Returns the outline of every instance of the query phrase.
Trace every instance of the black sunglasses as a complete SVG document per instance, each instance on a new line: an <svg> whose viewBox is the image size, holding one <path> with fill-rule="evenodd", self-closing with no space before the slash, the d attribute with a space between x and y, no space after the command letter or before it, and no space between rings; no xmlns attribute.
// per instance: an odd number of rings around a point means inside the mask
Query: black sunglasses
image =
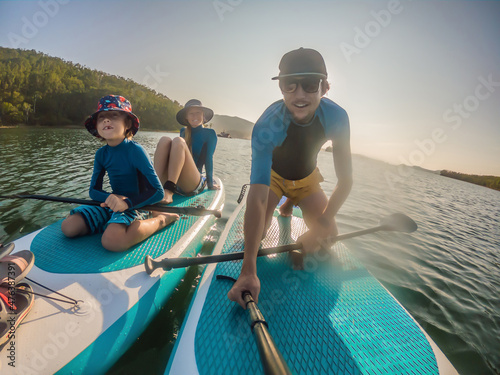
<svg viewBox="0 0 500 375"><path fill-rule="evenodd" d="M307 93L317 93L323 80L320 78L299 78L301 79L293 78L287 78L283 79L280 79L279 84L280 89L285 93L291 93L295 92L299 84L303 90Z"/></svg>

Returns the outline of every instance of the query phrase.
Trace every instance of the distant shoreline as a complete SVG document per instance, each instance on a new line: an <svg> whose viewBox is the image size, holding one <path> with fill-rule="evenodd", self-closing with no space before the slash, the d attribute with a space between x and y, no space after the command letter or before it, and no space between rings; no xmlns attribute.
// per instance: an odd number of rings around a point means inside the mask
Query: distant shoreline
<svg viewBox="0 0 500 375"><path fill-rule="evenodd" d="M500 191L500 176L488 175L483 175L469 174L457 172L446 170L430 170L417 166L409 166L404 164L400 164L408 168L412 168L423 171L429 173L437 174L441 176L455 179L485 187L495 190ZM392 165L395 165L388 162L382 160L374 159L370 157L368 158ZM328 152L332 152L332 147L328 146L324 151ZM359 155L364 157L364 155L358 154Z"/></svg>
<svg viewBox="0 0 500 375"><path fill-rule="evenodd" d="M418 168L431 173L437 173L442 176L451 178L463 181L485 187L495 190L500 191L500 176L467 174L445 170L437 171L432 171L417 167L413 168ZM61 129L84 129L83 125L66 125L50 126L36 125L18 124L16 125L0 125L0 129L19 128L35 128L40 129L44 128ZM153 129L143 129L143 131L156 132L178 133L179 131ZM331 146L330 146L323 150L327 152L332 152ZM246 138L233 137L236 139L244 139Z"/></svg>
<svg viewBox="0 0 500 375"><path fill-rule="evenodd" d="M0 125L0 129L9 128L64 128L77 129L81 128L84 129L83 125L35 125L21 124L17 124L15 125Z"/></svg>
<svg viewBox="0 0 500 375"><path fill-rule="evenodd" d="M447 177L467 182L486 187L495 190L500 191L500 177L496 176L488 175L477 175L465 174L446 170L442 170L440 173L441 176Z"/></svg>
<svg viewBox="0 0 500 375"><path fill-rule="evenodd" d="M37 129L74 129L79 130L77 129L85 130L85 127L82 125L34 125L18 124L16 125L0 125L0 129L10 129L15 128L32 129L36 128ZM179 133L179 130L169 130L153 129L141 128L142 131L156 132Z"/></svg>

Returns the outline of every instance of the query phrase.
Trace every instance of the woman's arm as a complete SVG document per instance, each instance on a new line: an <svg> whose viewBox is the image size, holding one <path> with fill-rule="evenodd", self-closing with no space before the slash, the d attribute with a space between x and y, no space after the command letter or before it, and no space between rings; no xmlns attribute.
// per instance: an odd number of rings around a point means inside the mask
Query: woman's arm
<svg viewBox="0 0 500 375"><path fill-rule="evenodd" d="M207 181L208 188L211 189L214 187L213 176L213 155L214 155L217 143L217 135L213 129L206 129L209 131L207 139L207 152L205 166Z"/></svg>
<svg viewBox="0 0 500 375"><path fill-rule="evenodd" d="M140 191L138 195L133 197L128 197L127 201L128 201L130 208L139 208L143 206L156 203L162 200L164 196L164 191L160 181L155 171L152 163L148 155L142 146L135 144L133 159L134 166L138 174L138 178L142 180L143 184L139 183L140 187L142 185L144 190Z"/></svg>

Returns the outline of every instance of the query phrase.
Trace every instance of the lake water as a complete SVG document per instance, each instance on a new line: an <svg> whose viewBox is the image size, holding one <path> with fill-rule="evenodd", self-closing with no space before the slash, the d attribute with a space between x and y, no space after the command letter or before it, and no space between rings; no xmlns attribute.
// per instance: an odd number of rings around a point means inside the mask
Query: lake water
<svg viewBox="0 0 500 375"><path fill-rule="evenodd" d="M395 212L404 212L417 222L419 229L413 234L378 233L345 241L347 246L405 307L431 336L461 374L500 374L500 192L412 168L394 166L360 156L353 157L355 183L351 194L337 216L340 233L376 226L380 218ZM25 192L87 199L94 154L102 144L83 130L38 128L34 129L0 129L0 194L4 195ZM201 265L191 268L175 294L137 342L111 370L110 374L133 373L162 373L202 269ZM210 252L214 242L234 208L242 185L248 183L250 167L250 141L219 138L215 159L215 172L222 180L226 190L226 201L223 214L203 251ZM63 218L72 207L66 204L29 200L0 200L0 242L6 243ZM318 163L325 178L324 189L329 195L336 184L331 153L320 152ZM158 139L165 134L141 131L135 138L152 156Z"/></svg>

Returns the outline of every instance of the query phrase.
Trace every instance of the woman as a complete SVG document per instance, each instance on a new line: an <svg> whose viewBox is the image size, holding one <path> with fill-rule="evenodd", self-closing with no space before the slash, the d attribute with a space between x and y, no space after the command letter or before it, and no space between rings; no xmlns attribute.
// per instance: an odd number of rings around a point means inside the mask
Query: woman
<svg viewBox="0 0 500 375"><path fill-rule="evenodd" d="M176 115L177 121L186 127L180 130L180 136L173 139L166 137L162 137L157 146L154 157L154 168L163 186L165 195L161 203L171 203L173 199L173 193L189 196L199 194L207 184L209 189L219 189L218 185L214 184L213 177L213 156L217 142L217 136L213 129L204 128L203 124L211 120L214 114L212 110L202 106L201 100L191 99L185 105ZM205 166L206 177L201 174Z"/></svg>

